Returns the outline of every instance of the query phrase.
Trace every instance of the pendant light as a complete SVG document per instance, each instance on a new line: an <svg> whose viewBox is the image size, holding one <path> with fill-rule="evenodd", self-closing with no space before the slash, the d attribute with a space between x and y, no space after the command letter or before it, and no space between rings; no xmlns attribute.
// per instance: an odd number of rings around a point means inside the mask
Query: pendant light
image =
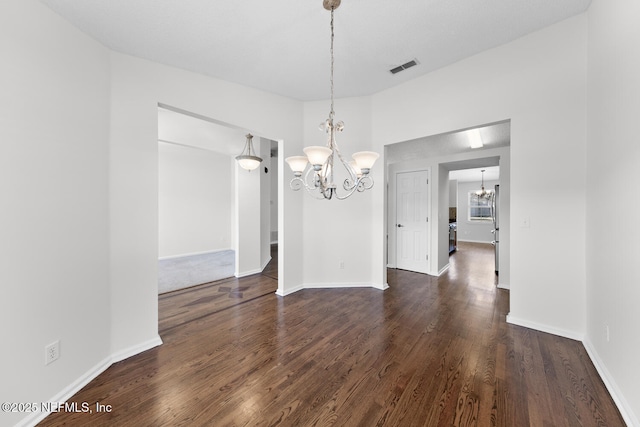
<svg viewBox="0 0 640 427"><path fill-rule="evenodd" d="M245 147L240 155L236 156L235 160L236 159L240 167L246 170L250 171L255 169L259 166L263 159L256 155L252 142L253 135L247 133L246 138Z"/></svg>

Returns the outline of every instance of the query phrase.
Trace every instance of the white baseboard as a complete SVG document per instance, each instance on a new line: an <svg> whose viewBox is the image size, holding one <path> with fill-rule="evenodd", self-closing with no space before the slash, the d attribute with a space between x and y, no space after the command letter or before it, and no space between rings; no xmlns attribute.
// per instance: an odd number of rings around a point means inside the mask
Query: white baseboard
<svg viewBox="0 0 640 427"><path fill-rule="evenodd" d="M243 272L236 272L235 275L236 278L240 278L252 275L257 274L262 272L262 269L254 269L256 270L251 270Z"/></svg>
<svg viewBox="0 0 640 427"><path fill-rule="evenodd" d="M583 342L584 335L576 332L553 327L548 325L541 324L522 319L517 318L509 314L506 317L507 323L525 327L536 330L571 339Z"/></svg>
<svg viewBox="0 0 640 427"><path fill-rule="evenodd" d="M509 284L499 283L498 282L497 288L500 289L510 290L510 286Z"/></svg>
<svg viewBox="0 0 640 427"><path fill-rule="evenodd" d="M458 238L457 240L458 242L473 243L491 244L491 241L470 240L467 240Z"/></svg>
<svg viewBox="0 0 640 427"><path fill-rule="evenodd" d="M280 288L274 293L279 296L283 297L292 294L301 290L305 288L301 285L299 285L294 287L286 289L287 290L281 290Z"/></svg>
<svg viewBox="0 0 640 427"><path fill-rule="evenodd" d="M130 347L119 351L111 355L111 363L115 363L123 360L135 355L143 352L150 349L163 344L163 343L159 335L155 335L157 336L149 340Z"/></svg>
<svg viewBox="0 0 640 427"><path fill-rule="evenodd" d="M443 274L445 272L450 268L450 264L448 262L443 268L439 270L437 276L439 276Z"/></svg>
<svg viewBox="0 0 640 427"><path fill-rule="evenodd" d="M265 269L268 264L272 259L271 255L268 258L263 264L260 269L256 269L243 272L236 272L235 275L236 278L240 278L260 273Z"/></svg>
<svg viewBox="0 0 640 427"><path fill-rule="evenodd" d="M377 285L372 283L366 282L353 282L349 283L319 283L305 284L290 288L285 291L279 289L276 291L276 295L281 296L286 296L304 289L324 289L347 288L372 288L380 290L385 290L389 288L388 283L380 284Z"/></svg>
<svg viewBox="0 0 640 427"><path fill-rule="evenodd" d="M625 422L629 426L640 426L640 420L633 412L633 410L620 391L612 377L589 339L585 338L583 344L590 358L618 409Z"/></svg>
<svg viewBox="0 0 640 427"><path fill-rule="evenodd" d="M272 258L270 255L267 260L263 263L261 270L262 271L263 271L272 259Z"/></svg>
<svg viewBox="0 0 640 427"><path fill-rule="evenodd" d="M517 325L571 339L581 341L588 355L619 411L625 422L629 426L640 426L640 419L634 414L633 410L622 394L594 347L588 338L581 334L560 329L516 318L508 314L506 319L508 323Z"/></svg>
<svg viewBox="0 0 640 427"><path fill-rule="evenodd" d="M159 335L154 338L118 352L104 359L86 372L46 402L66 402L71 398L85 386L115 363L142 352L162 344L162 341ZM17 423L14 427L30 427L36 425L52 412L34 412Z"/></svg>
<svg viewBox="0 0 640 427"><path fill-rule="evenodd" d="M173 259L192 256L210 254L221 252L232 251L234 250L230 248L228 249L221 249L204 251L198 252L188 253L158 257L158 261L164 260Z"/></svg>
<svg viewBox="0 0 640 427"><path fill-rule="evenodd" d="M107 357L96 365L90 369L68 386L66 387L46 402L65 402L69 399L94 379L108 368L110 367L113 362L111 358ZM15 425L15 427L19 427L35 426L52 412L35 412L30 414Z"/></svg>
<svg viewBox="0 0 640 427"><path fill-rule="evenodd" d="M374 284L365 282L354 282L350 283L308 283L303 285L304 289L321 289L344 288L360 288L371 287L375 288L380 289L380 286L376 287Z"/></svg>

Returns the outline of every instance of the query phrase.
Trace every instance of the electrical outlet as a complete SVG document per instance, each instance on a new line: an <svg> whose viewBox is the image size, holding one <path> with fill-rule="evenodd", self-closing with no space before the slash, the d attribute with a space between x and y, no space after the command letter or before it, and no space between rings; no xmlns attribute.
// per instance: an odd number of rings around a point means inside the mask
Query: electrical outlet
<svg viewBox="0 0 640 427"><path fill-rule="evenodd" d="M59 342L57 339L56 341L50 344L45 347L45 365L47 365L51 363L59 358L60 352Z"/></svg>
<svg viewBox="0 0 640 427"><path fill-rule="evenodd" d="M340 261L339 263L339 267L340 269L344 269L345 268L345 264L344 261Z"/></svg>

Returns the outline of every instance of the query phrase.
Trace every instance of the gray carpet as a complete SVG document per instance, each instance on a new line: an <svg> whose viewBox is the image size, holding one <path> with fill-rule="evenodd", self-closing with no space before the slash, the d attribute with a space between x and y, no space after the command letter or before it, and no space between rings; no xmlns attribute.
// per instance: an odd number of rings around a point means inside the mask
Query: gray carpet
<svg viewBox="0 0 640 427"><path fill-rule="evenodd" d="M231 250L226 250L217 252L183 257L159 260L158 269L158 292L159 294L206 283L234 276L235 272L235 251Z"/></svg>

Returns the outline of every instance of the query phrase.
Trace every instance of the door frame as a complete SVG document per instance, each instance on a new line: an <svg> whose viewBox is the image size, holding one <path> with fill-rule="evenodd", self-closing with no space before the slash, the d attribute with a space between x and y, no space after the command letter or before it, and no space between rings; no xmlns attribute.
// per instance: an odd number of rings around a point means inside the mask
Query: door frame
<svg viewBox="0 0 640 427"><path fill-rule="evenodd" d="M389 174L387 201L388 216L387 237L387 267L392 268L397 268L397 229L395 225L397 222L397 193L396 189L397 183L397 176L402 173L421 172L427 172L427 176L429 180L429 185L427 199L427 209L430 220L427 226L429 238L427 244L427 251L429 255L427 262L427 271L432 271L433 251L432 239L433 234L432 207L432 198L433 192L431 187L433 182L432 177L432 167L422 167L418 168L413 168L397 170Z"/></svg>

